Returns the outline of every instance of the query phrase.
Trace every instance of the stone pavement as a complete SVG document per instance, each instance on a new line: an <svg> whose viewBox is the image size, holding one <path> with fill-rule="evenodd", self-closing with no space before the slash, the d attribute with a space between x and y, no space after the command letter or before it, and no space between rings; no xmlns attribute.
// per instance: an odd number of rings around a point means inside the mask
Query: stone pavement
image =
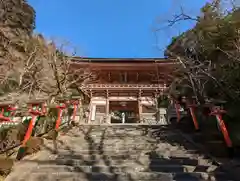
<svg viewBox="0 0 240 181"><path fill-rule="evenodd" d="M52 142L46 139L42 150L32 156L28 156L15 164L11 173L5 180L10 181L71 181L75 180L84 181L159 181L202 181L207 180L226 181L230 181L229 175L214 165L203 155L174 142L175 139L181 140L180 136L173 130L165 127L159 127L161 133L157 138L153 138L154 128L139 126L128 125L104 126L99 126L85 125L74 128L64 135L59 136L57 142L57 154Z"/></svg>

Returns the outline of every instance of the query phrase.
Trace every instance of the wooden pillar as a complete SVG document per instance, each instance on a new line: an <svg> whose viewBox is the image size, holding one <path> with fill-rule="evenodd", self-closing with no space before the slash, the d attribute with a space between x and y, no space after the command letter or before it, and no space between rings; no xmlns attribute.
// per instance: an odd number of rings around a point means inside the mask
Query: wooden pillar
<svg viewBox="0 0 240 181"><path fill-rule="evenodd" d="M139 118L139 122L138 120L139 123L142 122L142 115L141 117L142 113L142 107L140 97L138 100L138 104Z"/></svg>
<svg viewBox="0 0 240 181"><path fill-rule="evenodd" d="M109 100L108 95L108 91L107 89L106 100L106 116L105 114L106 119L105 122L110 123L111 122L109 114Z"/></svg>
<svg viewBox="0 0 240 181"><path fill-rule="evenodd" d="M89 108L87 122L88 125L91 121L92 107L92 99L91 97Z"/></svg>
<svg viewBox="0 0 240 181"><path fill-rule="evenodd" d="M138 101L138 105L139 117L139 121L137 122L141 123L142 121L142 107L141 102L142 90L139 90Z"/></svg>
<svg viewBox="0 0 240 181"><path fill-rule="evenodd" d="M160 110L158 106L158 99L159 93L158 95L158 90L156 90L156 92L154 94L153 102L155 103L155 107L156 111L155 121L158 123L160 120Z"/></svg>
<svg viewBox="0 0 240 181"><path fill-rule="evenodd" d="M109 100L110 99L106 98L106 117L105 115L106 119L106 122L109 123L110 123L109 110Z"/></svg>
<svg viewBox="0 0 240 181"><path fill-rule="evenodd" d="M79 101L78 110L78 117L77 115L78 118L77 120L80 124L83 117L83 113L82 109L83 111L82 106L82 100L80 97Z"/></svg>

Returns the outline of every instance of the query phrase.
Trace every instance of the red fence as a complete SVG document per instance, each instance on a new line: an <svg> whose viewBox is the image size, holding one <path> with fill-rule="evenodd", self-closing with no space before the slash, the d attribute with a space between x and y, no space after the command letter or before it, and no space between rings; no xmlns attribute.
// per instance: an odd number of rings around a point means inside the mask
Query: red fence
<svg viewBox="0 0 240 181"><path fill-rule="evenodd" d="M52 105L47 105L45 100L39 100L29 101L27 104L27 109L25 113L25 115L31 116L31 119L25 127L25 131L23 139L19 140L15 142L9 144L9 142L7 143L6 137L2 136L0 151L0 155L1 154L12 149L16 147L21 146L19 150L19 152L23 152L21 150L25 150L26 145L29 140L33 135L33 131L37 121L37 118L41 117L48 116L48 109L54 109L57 111L57 115L56 119L54 123L53 122L54 126L49 129L47 129L45 133L46 133L52 130L56 132L56 135L59 130L62 121L63 111L68 111L66 110L73 106L73 110L69 120L68 124L74 124L78 107L80 103L78 99L74 99L70 100L58 100L56 104ZM16 114L18 110L15 104L10 102L0 103L0 109L1 110L0 117L0 123L16 123L13 119ZM19 124L24 124L20 122L19 122Z"/></svg>
<svg viewBox="0 0 240 181"><path fill-rule="evenodd" d="M223 119L223 115L227 113L226 112L223 108L223 102L219 103L208 102L206 105L204 105L208 110L209 108L209 112L208 116L213 116L216 118L217 124L219 127L224 138L225 143L228 148L232 148L233 147L231 137L230 139L229 133L226 127L225 123ZM175 107L177 118L177 122L179 123L181 118L180 113L180 104L184 104L189 111L194 125L196 131L198 131L200 130L197 118L195 114L196 110L196 109L198 106L195 102L194 100L187 100L183 99L185 100L181 102L174 100Z"/></svg>

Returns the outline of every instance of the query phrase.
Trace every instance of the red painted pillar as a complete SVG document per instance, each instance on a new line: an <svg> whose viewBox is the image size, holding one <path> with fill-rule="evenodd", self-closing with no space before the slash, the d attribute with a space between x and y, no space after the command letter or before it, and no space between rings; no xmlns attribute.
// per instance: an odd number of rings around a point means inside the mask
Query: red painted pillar
<svg viewBox="0 0 240 181"><path fill-rule="evenodd" d="M188 102L187 105L190 111L191 116L194 124L195 130L199 130L199 126L195 112L196 108L196 104L195 103L191 104Z"/></svg>
<svg viewBox="0 0 240 181"><path fill-rule="evenodd" d="M27 141L29 140L32 134L32 131L33 129L38 115L36 114L32 114L32 118L29 123L27 131L25 134L25 135L24 139L22 143L22 147L26 146Z"/></svg>
<svg viewBox="0 0 240 181"><path fill-rule="evenodd" d="M78 100L74 100L73 102L72 100L72 103L74 107L72 118L72 121L75 122L75 118L76 116L77 110L79 103L79 101Z"/></svg>
<svg viewBox="0 0 240 181"><path fill-rule="evenodd" d="M210 114L210 115L214 115L216 117L217 123L219 126L223 135L225 142L227 146L227 147L232 148L232 142L227 129L225 125L223 118L222 120L222 115L227 112L224 110L217 109L213 109L213 110Z"/></svg>
<svg viewBox="0 0 240 181"><path fill-rule="evenodd" d="M29 111L29 113L30 113L32 117L29 123L27 131L25 134L25 135L24 139L22 143L22 147L23 147L25 146L27 142L30 138L32 134L33 129L38 116L40 116L42 113L38 110L33 110L32 108L32 104L31 107Z"/></svg>
<svg viewBox="0 0 240 181"><path fill-rule="evenodd" d="M75 121L76 114L77 110L77 106L79 105L75 104L74 103L74 108L73 112L72 121L76 122Z"/></svg>
<svg viewBox="0 0 240 181"><path fill-rule="evenodd" d="M58 116L56 121L55 130L58 131L59 127L60 127L63 110L67 107L66 106L64 103L62 103L56 107L58 110Z"/></svg>
<svg viewBox="0 0 240 181"><path fill-rule="evenodd" d="M24 147L25 146L27 142L30 138L32 134L33 129L38 116L44 115L45 114L42 109L41 112L39 109L41 104L42 107L43 103L30 103L29 110L30 115L31 113L32 118L29 123L28 128L23 141L22 143L22 147ZM36 109L32 108L35 106L36 106Z"/></svg>

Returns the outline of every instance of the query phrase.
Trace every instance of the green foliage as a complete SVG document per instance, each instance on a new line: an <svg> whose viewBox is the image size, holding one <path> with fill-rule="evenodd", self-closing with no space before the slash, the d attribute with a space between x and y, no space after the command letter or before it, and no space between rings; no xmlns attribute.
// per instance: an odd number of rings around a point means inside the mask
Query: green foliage
<svg viewBox="0 0 240 181"><path fill-rule="evenodd" d="M169 104L169 100L167 96L166 95L163 95L159 96L157 100L158 104L158 108L167 108Z"/></svg>
<svg viewBox="0 0 240 181"><path fill-rule="evenodd" d="M240 14L240 9L224 15L220 9L220 5L221 1L214 1L214 3L208 3L201 9L202 15L198 19L196 26L185 34L184 38L186 43L182 47L183 49L190 48L195 48L197 53L193 59L185 56L185 51L181 56L188 61L188 71L193 72L190 74L200 78L196 78L195 83L204 85L204 87L194 85L198 92L203 91L205 96L224 99L230 101L240 100L240 64L238 60L240 57L240 20L239 22ZM175 92L181 92L181 94L189 94L194 91L189 89L189 85L193 86L189 78L185 75L190 72L186 72L181 79L186 83L180 82L175 87ZM204 74L197 74L198 68L193 69L193 68L189 66L196 65L200 64L195 62L196 59L205 65L205 67L201 67L208 72ZM177 41L175 36L172 41ZM177 38L179 42L182 38ZM194 47L191 46L194 41ZM203 88L205 90L199 90ZM179 49L178 45L177 49Z"/></svg>
<svg viewBox="0 0 240 181"><path fill-rule="evenodd" d="M173 37L170 47L172 52L178 55L187 67L183 69L180 69L180 75L172 85L170 92L175 95L180 95L188 97L194 96L201 97L203 101L199 103L205 103L204 99L206 97L210 99L219 99L227 101L225 108L227 111L227 122L235 121L234 125L239 119L240 115L239 111L240 107L240 60L240 9L235 10L226 14L222 13L225 10L221 10L220 5L220 0L213 3L207 3L201 10L202 13L197 22L194 28L184 33L184 42L182 38ZM194 53L190 52L186 55L186 50L192 48L196 51ZM174 43L178 45L175 50L173 47ZM178 51L181 47L182 51Z"/></svg>

